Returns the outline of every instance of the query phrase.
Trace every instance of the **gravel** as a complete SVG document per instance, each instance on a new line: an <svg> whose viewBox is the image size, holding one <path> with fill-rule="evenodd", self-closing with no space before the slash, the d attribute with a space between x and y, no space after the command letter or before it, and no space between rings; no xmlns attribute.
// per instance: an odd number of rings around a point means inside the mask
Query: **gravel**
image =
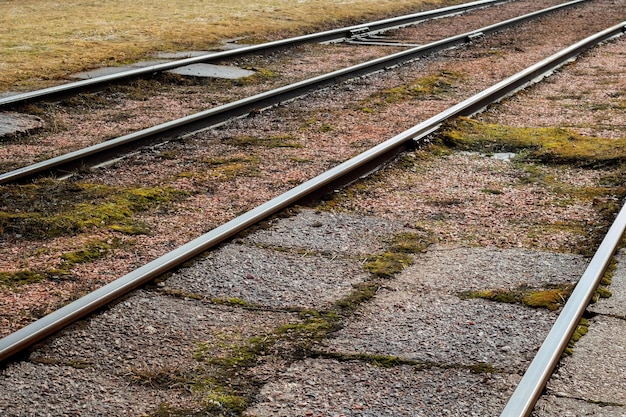
<svg viewBox="0 0 626 417"><path fill-rule="evenodd" d="M460 298L458 291L574 282L587 262L583 256L566 253L587 236L570 231L553 232L547 225L582 224L593 227L602 221L592 201L567 199L558 187L522 182L524 167L510 160L499 160L482 155L453 153L437 159L417 151L401 166L392 166L349 191L341 190L317 209L304 209L292 217L274 220L266 228L226 244L177 272L153 288L144 289L38 346L26 359L5 366L0 381L0 410L6 415L143 415L157 411L163 402L174 408L200 409L218 389L193 391L188 383L156 383L156 375L211 376L210 359L230 359L257 338L270 338L285 326L315 323L313 311L303 315L303 308L327 309L348 294L354 284L375 279L381 286L374 298L350 315L338 317L339 325L310 347L285 339L233 376L232 384L218 388L235 390L243 378L251 380L256 388L245 392L250 402L244 416L498 415L558 313L515 305ZM306 147L289 149L287 154L259 148L262 171L215 186L198 178L178 177L174 183L188 190L206 189L170 211L146 215L157 231L154 235L133 237L137 246L83 267L84 277L113 275L156 255L283 189L291 181L297 182L469 94L560 48L556 41L529 43L528 53L516 49L509 36L548 39L549 31L563 30L562 43L570 43L602 16L584 16L580 8L567 14L578 18L570 27L512 31L469 48L449 52L402 69L397 77L376 76L338 89L328 105L328 91L313 95L314 101L289 103L294 113L316 115L305 127L295 117L284 126L299 126L293 136ZM432 74L451 67L476 76L440 97L386 106L373 118L364 117L362 109L339 105L340 100L370 93L355 88L381 80L377 88L393 86L425 73ZM425 252L412 255L415 263L392 280L383 280L366 275L361 268L365 255L385 251L391 235L408 230L425 232L437 242ZM227 149L222 139L257 131L273 134L281 125L276 115L289 112L283 108L190 138L183 145L191 153L179 159L188 167ZM156 163L156 153L142 153L137 159L138 166L115 166L111 181L121 184L156 182L178 175L180 167L173 161L136 179L137 168ZM537 167L568 191L597 185L604 172L568 167ZM593 407L556 385L541 404L564 408L571 405L598 415L619 415L620 407ZM616 318L594 318L590 341L606 338L605 345L619 345L607 328L623 324ZM533 93L506 101L528 117L556 104L533 100ZM575 63L556 75L541 94L558 95L573 81L559 76L577 67ZM28 288L10 295L24 306L33 293L41 299L57 289ZM597 88L601 75L585 72L576 81L582 90ZM290 157L313 158L328 153L327 160L284 169ZM38 243L16 241L6 254L33 253ZM254 305L222 306L212 298L239 298ZM624 8L617 2L600 1L593 7L618 13ZM607 46L614 52L603 59L623 56L624 39ZM498 122L502 107L494 106L483 118ZM564 375L579 368L576 354L564 367ZM401 364L388 368L374 365L376 361L395 360ZM241 157L257 151L243 148L227 155ZM543 123L561 125L556 110ZM623 126L623 114L615 113L614 125ZM499 63L498 71L478 71ZM343 108L341 119L329 108ZM47 247L62 247L60 240ZM597 367L604 374L616 371ZM595 360L602 354L591 350ZM575 398L558 398L564 393Z"/></svg>

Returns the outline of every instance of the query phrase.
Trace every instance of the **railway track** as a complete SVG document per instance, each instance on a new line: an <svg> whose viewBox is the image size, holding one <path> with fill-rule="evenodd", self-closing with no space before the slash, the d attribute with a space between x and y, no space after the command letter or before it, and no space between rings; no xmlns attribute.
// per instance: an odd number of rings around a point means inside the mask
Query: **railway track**
<svg viewBox="0 0 626 417"><path fill-rule="evenodd" d="M449 37L445 39L405 50L362 63L264 92L174 120L160 124L116 138L111 138L103 142L46 160L6 172L0 175L0 184L32 179L37 175L54 175L61 176L76 169L93 166L116 157L121 152L128 152L145 145L167 140L203 129L213 127L229 119L255 113L316 90L350 79L366 75L446 49L460 46L480 37L489 35L540 17L553 12L581 4L588 0L574 0L483 27ZM48 95L47 90L40 93L25 94L24 101L30 100L34 96ZM248 52L272 50L274 46L263 45ZM303 42L299 39L283 42L283 45L296 45ZM323 34L309 38L326 40L329 35ZM390 23L376 23L371 25L375 28L379 26L387 27ZM431 12L427 16L440 16L442 12ZM166 64L165 69L170 69L173 65L180 66L184 64ZM408 18L400 18L398 22L405 25ZM339 33L354 31L350 28L339 30ZM81 84L73 89L83 88ZM485 6L482 1L477 6Z"/></svg>
<svg viewBox="0 0 626 417"><path fill-rule="evenodd" d="M426 20L450 16L505 2L511 0L481 0L473 2L387 19L291 38L219 52L209 53L202 55L138 68L122 70L115 73L96 77L39 90L21 93L5 97L0 97L0 108L21 105L36 100L47 100L70 94L75 94L115 82L126 81L138 77L152 76L157 73L199 63L220 63L226 60L231 60L252 54L266 54L278 49L285 49L313 43L330 42L334 43L345 42L354 38L365 39L378 35L387 31L417 24Z"/></svg>
<svg viewBox="0 0 626 417"><path fill-rule="evenodd" d="M160 265L154 270L155 264L149 264L130 274L120 281L117 281L106 290L105 287L91 294L78 303L83 307L76 308L77 304L66 306L68 308L60 310L37 324L29 329L37 328L38 335L26 342L27 346L35 341L48 334L52 331L50 325L55 326L61 323L57 319L68 311L73 310L70 318L66 317L60 320L70 322L94 309L111 301L121 294L146 282L151 280L166 271L172 268L173 266L198 254L220 242L231 237L249 226L279 210L283 209L298 201L310 192L318 190L322 191L329 186L333 189L338 186L335 181L343 182L347 180L339 179L343 178L346 171L352 171L357 169L357 176L361 175L363 170L368 171L372 169L371 165L376 166L380 165L379 158L388 159L388 154L395 154L398 152L397 148L414 140L418 140L424 137L430 133L442 123L452 117L470 114L487 106L492 100L501 98L500 94L507 95L521 87L532 81L545 71L551 71L554 66L559 66L568 61L581 51L577 47L556 55L549 61L542 62L534 67L521 72L514 77L507 78L507 80L482 93L474 95L471 99L466 100L455 106L430 118L425 122L394 137L393 139L375 147L371 150L367 151L363 154L340 165L336 168L318 177L314 180L305 182L296 188L260 207L226 224L222 227L219 227L193 242L189 245L173 252L160 259L155 263ZM352 308L359 307L358 303L353 301L352 306L348 301L347 297L342 298L342 303L329 303L328 299L324 299L324 293L320 290L320 300L303 299L289 300L288 305L295 305L299 303L308 304L314 306L312 309L304 308L295 311L299 314L290 313L288 308L284 305L273 306L271 301L267 303L250 301L248 305L244 305L243 310L255 311L257 309L272 311L277 315L269 319L275 324L283 320L287 320L283 327L282 325L279 332L270 331L265 333L263 337L267 344L260 344L257 339L253 337L246 340L240 347L247 353L253 354L257 359L266 356L265 350L280 349L276 347L283 343L289 344L293 342L288 336L295 335L311 342L315 340L320 334L325 335L327 330L339 331L339 327L335 328L332 327L333 323L330 318L334 317L332 313L337 314L341 317L345 318L351 316ZM303 360L294 362L293 372L306 374L320 364L328 362L331 369L335 369L334 374L344 372L353 373L356 369L356 373L361 372L365 375L369 372L374 372L371 368L361 369L363 363L372 363L383 362L390 359L397 367L395 371L403 372L407 369L435 369L434 371L426 371L425 374L431 372L431 376L437 374L439 371L445 375L445 366L435 365L436 361L430 362L411 359L403 359L402 355L396 356L394 355L388 356L373 354L359 356L357 353L351 354L351 353L340 355L336 352L343 350L336 347L342 344L342 336L340 336L330 341L328 345L323 349L319 349L310 350L310 347L299 347L304 350L309 356L313 353L321 360L315 363L315 355L311 358L297 358ZM236 306L246 302L247 297L240 298L236 297L213 297L206 295L201 291L192 291L188 288L181 287L181 282L185 282L187 273L183 270L177 273L171 281L173 282L178 280L179 286L175 284L170 284L169 280L158 284L154 290L156 292L150 295L150 291L142 290L136 295L134 295L114 307L109 311L105 312L102 316L118 316L123 315L125 311L132 307L134 308L140 306L141 304L154 298L160 297L153 294L160 294L164 297L160 302L164 302L163 300L178 297L183 298L183 304L187 306L194 315L199 312L198 308L205 303L216 305L221 303L227 305L224 309L230 311L230 309L237 310ZM174 367L170 368L160 365L158 360L154 360L155 358L146 354L147 361L145 366L139 365L127 369L126 380L133 380L145 391L155 390L158 385L163 382L156 381L161 378L160 374L153 372L160 371L169 370L169 376L165 377L167 381L164 385L170 390L179 390L181 386L190 390L195 391L190 387L194 386L198 387L202 390L198 375L192 376L185 373L190 370L181 365L181 368ZM72 362L77 366L72 369L80 369L80 362L88 368L92 367L96 370L103 365L98 363L95 359L89 358L87 353L79 348L73 348L67 345L67 340L58 339L43 347L43 349L30 355L34 363L48 363L54 365L74 367L69 363ZM195 354L200 362L209 368L215 367L224 370L228 369L232 364L227 365L225 360L223 363L218 360L213 361L207 358L207 352L217 352L218 359L222 353L226 359L235 359L243 352L228 351L235 346L230 344L235 340L241 341L241 335L245 336L247 330L242 330L240 335L231 334L231 330L223 327L224 339L220 341L220 336L214 338L215 334L209 337L207 341L196 340L195 345L196 349ZM233 403L237 396L232 393L239 393L238 389L246 385L231 374L228 375L234 379L234 386L222 386L218 389L212 387L204 405L204 411L198 411L202 413L214 414L234 412L236 404ZM306 224L313 225L308 231L314 237L316 228L317 229L336 238L340 238L336 234L338 229L327 229L327 224L331 224L333 221L337 221L335 228L339 223L339 229L346 227L340 221L347 221L338 214L335 218L331 215L328 219L322 215L318 218L315 217L315 213L305 211L302 215L295 218L296 226L299 219ZM294 396L290 399L287 392L284 388L277 388L280 382L273 384L268 384L265 391L261 394L267 398L274 398L271 400L261 401L252 412L256 415L271 415L273 407L272 402L276 402L276 396L285 395L284 399L278 398L278 403L285 399L289 402L292 400L299 398L297 389L290 393ZM375 288L382 292L389 291L388 284L366 280L365 285L357 280L361 278L356 274L358 279L353 282L354 288L362 290L361 292L357 291L352 291L344 286L338 291L343 291L343 295L354 295L360 297L368 298L374 295L367 292ZM126 350L120 347L120 343L124 344L126 342L121 342L117 339L113 338L109 347L97 347L98 354L104 354L103 357L108 358L102 362L109 364L105 366L111 366L111 362L116 360L112 358L117 354L113 353L120 350L131 358L119 359L126 363L130 363L127 361L133 359L133 355ZM160 320L156 319L151 324L143 323L136 326L131 326L130 333L137 332L144 335L149 334L157 334L162 330L170 336L176 332L170 333L175 325L165 329L161 329L158 324ZM245 250L254 253L254 246L260 248L278 246L283 246L283 243L272 242L271 235L263 237L263 229L256 233L258 236L253 235L252 240L247 242L249 246ZM510 388L511 380L514 373L508 374L504 372L505 377L500 378L497 371L495 376L489 373L478 371L478 373L486 385L492 384L508 386ZM598 36L594 41L604 40L623 33L623 23ZM457 376L471 380L467 375L477 370L469 372L472 368L469 364L458 363L454 366L459 370ZM244 283L240 283L242 292L246 286L255 286L254 282L257 278L252 267L249 273L245 274ZM393 225L382 222L371 225L372 229L380 231L388 228L402 230L395 222ZM80 327L69 330L69 333L87 338L87 344L94 342L81 331ZM172 405L163 405L158 409L165 414L170 415L176 412ZM305 259L310 250L313 254L321 249L314 249L314 239L312 238L311 246L303 254L299 254L296 258L300 257ZM219 266L219 259L210 259L213 263L209 262L205 267L205 271L209 271ZM363 410L367 405L365 399L363 402L351 404L352 410ZM105 321L98 318L93 318L88 326L98 327L102 326ZM337 258L343 259L346 256L341 254L341 250L333 255L331 249L331 256L327 260L333 261ZM290 220L286 220L283 229L298 230L293 224L289 224ZM290 405L306 409L305 400L298 399L299 403ZM13 335L7 339L3 339L4 346L12 344L15 339ZM284 232L279 231L281 226L279 221L275 220L275 224L279 230L273 229L273 232L279 235ZM350 370L342 367L350 365L342 365L351 363L356 361L356 367ZM113 292L103 298L100 298L102 294L106 293L113 288L116 288ZM355 270L341 270L343 274L355 273ZM309 288L302 282L299 284L310 291L315 291L315 288ZM245 256L242 254L240 246L239 251L239 256L244 256L242 264L246 265ZM255 369L260 373L254 375L262 377L264 369ZM243 369L250 369L254 368L251 364L247 363ZM191 415L196 411L188 408L185 412ZM142 274L146 274L140 280L136 281L134 279ZM462 323L467 326L473 326L478 323ZM228 245L223 247L223 252L228 253ZM63 354L64 350L70 359L64 359ZM315 375L308 374L311 380L315 381ZM215 281L212 286L219 288L219 284ZM211 375L208 370L203 369L207 376ZM269 284L267 282L259 282L261 286ZM306 412L305 411L296 411L294 415ZM472 387L476 385L473 381L468 385ZM188 335L184 334L183 339L187 340ZM607 262L605 259L602 266L605 267ZM259 327L263 328L268 324L265 323ZM394 392L391 392L392 397L398 394ZM354 239L354 236L349 236L348 240ZM233 242L237 245L241 245L241 242ZM401 415L396 409L395 415ZM607 250L604 250L604 257L606 257ZM88 385L89 389L93 389L94 386ZM227 337L228 335L233 336L232 340ZM237 271L236 275L240 274L243 271ZM310 415L314 415L314 411L310 411ZM449 377L454 372L450 372L447 376ZM322 316L317 316L321 310ZM216 319L216 317L212 317L209 321ZM550 321L550 316L544 320ZM597 278L597 271L593 273ZM182 316L184 312L178 310ZM196 319L199 319L200 315L196 315ZM608 251L613 253L614 248ZM497 402L503 401L501 397ZM247 317L252 321L257 320ZM248 238L244 237L244 243ZM260 348L259 352L254 349ZM408 410L409 414L414 411ZM583 49L589 47L587 44ZM280 275L274 277L279 279ZM213 312L209 314L220 314ZM183 326L182 322L177 324ZM313 216L313 219L306 217ZM353 248L352 252L357 252ZM261 265L256 265L259 269ZM594 282L598 279L594 277ZM295 318L296 323L292 323ZM12 345L10 349L15 349ZM272 390L277 390L273 394ZM297 250L293 253L298 254ZM138 342L134 341L131 345ZM142 395L147 394L143 391ZM351 179L354 179L354 173ZM622 228L623 232L623 226L617 226ZM229 318L224 320L228 322ZM353 323L351 325L359 326ZM132 346L129 347L132 352ZM108 389L105 386L104 391ZM431 395L437 395L432 392ZM329 325L330 328L324 327ZM162 355L160 352L157 356ZM415 229L411 231L415 233ZM286 247L290 247L287 243ZM312 310L320 310L316 312ZM186 320L190 320L189 316ZM570 320L578 320L574 318ZM240 333L238 329L236 333ZM139 363L142 359L138 359ZM117 374L119 378L121 374ZM288 384L288 376L286 380ZM347 380L346 383L351 384ZM472 392L470 388L468 392ZM365 237L361 236L366 241ZM230 290L234 289L231 286ZM425 365L425 368L420 367ZM517 367L513 366L514 370ZM208 312L206 316L209 317ZM406 300L401 302L407 302ZM455 369L454 367L449 369ZM206 410L211 409L211 411Z"/></svg>

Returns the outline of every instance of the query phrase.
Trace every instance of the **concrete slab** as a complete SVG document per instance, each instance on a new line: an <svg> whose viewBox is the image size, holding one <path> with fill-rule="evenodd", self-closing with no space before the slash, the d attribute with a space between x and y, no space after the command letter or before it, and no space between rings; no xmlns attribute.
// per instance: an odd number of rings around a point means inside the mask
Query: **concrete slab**
<svg viewBox="0 0 626 417"><path fill-rule="evenodd" d="M555 313L527 308L519 305L505 304L476 299L462 300L456 297L428 292L423 293L385 289L378 290L377 295L331 339L324 341L323 352L346 354L367 354L396 356L404 359L432 364L470 366L487 364L499 369L520 372L526 369L557 317Z"/></svg>
<svg viewBox="0 0 626 417"><path fill-rule="evenodd" d="M210 305L194 300L183 300L146 291L139 292L84 322L72 326L50 341L46 342L25 361L7 365L1 372L0 385L0 404L20 403L37 405L30 415L44 416L77 415L104 416L151 415L160 404L166 402L173 406L185 407L187 402L203 403L206 393L192 394L192 387L176 381L194 380L210 370L203 367L203 361L193 358L200 345L213 358L226 357L237 344L244 344L252 337L268 334L282 324L299 322L297 315L293 313L252 311ZM4 417L23 417L24 413L12 412L10 407L2 407Z"/></svg>
<svg viewBox="0 0 626 417"><path fill-rule="evenodd" d="M590 403L585 400L559 397L552 395L545 395L540 398L531 414L531 417L626 417L626 405L610 405L598 403Z"/></svg>
<svg viewBox="0 0 626 417"><path fill-rule="evenodd" d="M165 282L165 289L203 295L209 298L238 298L250 303L276 308L298 307L312 309L328 308L338 300L352 292L352 285L366 280L369 275L363 271L362 265L352 259L341 258L334 256L308 256L304 254L275 251L247 245L229 244L211 253L206 257L198 261L192 266L175 273Z"/></svg>
<svg viewBox="0 0 626 417"><path fill-rule="evenodd" d="M387 249L383 240L401 232L416 232L416 230L407 228L402 223L380 218L306 210L302 210L298 215L288 218L275 220L270 228L258 231L243 239L244 243L255 245L263 245L331 253L347 253L366 256L379 253Z"/></svg>
<svg viewBox="0 0 626 417"><path fill-rule="evenodd" d="M236 79L254 75L255 71L246 70L238 67L210 64L198 63L170 70L169 72L185 76L215 78Z"/></svg>
<svg viewBox="0 0 626 417"><path fill-rule="evenodd" d="M598 316L590 320L588 333L576 343L573 355L562 360L560 365L549 381L547 387L547 393L561 397L577 398L585 401L626 405L626 346L623 339L626 334L626 320L605 316Z"/></svg>
<svg viewBox="0 0 626 417"><path fill-rule="evenodd" d="M21 134L41 128L45 125L44 121L40 118L32 115L10 112L0 113L0 138Z"/></svg>
<svg viewBox="0 0 626 417"><path fill-rule="evenodd" d="M441 291L454 294L458 292L493 289L513 289L525 284L538 289L547 285L568 284L577 282L588 264L588 259L578 255L546 252L523 249L504 249L492 247L479 248L473 247L459 247L433 246L416 258L414 265L396 278L394 284L396 288L417 291L421 289Z"/></svg>
<svg viewBox="0 0 626 417"><path fill-rule="evenodd" d="M434 368L422 370L412 366L398 366L391 368L376 367L362 362L339 362L327 359L307 359L295 363L277 378L263 387L257 398L256 405L246 410L245 415L252 415L260 417L333 416L392 417L404 416L417 417L444 416L494 416L499 414L513 390L519 375L493 373L489 374L473 373L465 369L446 369ZM481 401L474 400L481 397Z"/></svg>
<svg viewBox="0 0 626 417"><path fill-rule="evenodd" d="M216 358L225 353L218 345L225 347L252 337L269 333L282 324L300 322L297 314L278 312L257 312L223 306L209 305L196 300L178 298L141 290L132 296L81 324L72 326L50 342L31 354L30 360L36 362L47 362L56 361L60 363L75 361L88 362L90 368L103 372L119 373L129 366L142 365L153 368L164 367L183 369L197 364L191 359L198 343L216 343L212 353ZM108 335L103 339L102 334Z"/></svg>

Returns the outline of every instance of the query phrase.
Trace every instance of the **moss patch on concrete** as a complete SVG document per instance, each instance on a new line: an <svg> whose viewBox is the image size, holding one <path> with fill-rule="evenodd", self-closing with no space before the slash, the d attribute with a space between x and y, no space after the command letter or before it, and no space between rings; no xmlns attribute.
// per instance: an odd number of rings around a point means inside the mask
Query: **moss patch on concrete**
<svg viewBox="0 0 626 417"><path fill-rule="evenodd" d="M460 293L459 297L463 299L473 299L477 298L504 303L513 303L522 304L534 308L543 308L554 311L562 307L570 296L574 286L573 284L565 284L552 286L545 288L534 288L526 285L522 285L513 289L490 289L474 291L468 291Z"/></svg>

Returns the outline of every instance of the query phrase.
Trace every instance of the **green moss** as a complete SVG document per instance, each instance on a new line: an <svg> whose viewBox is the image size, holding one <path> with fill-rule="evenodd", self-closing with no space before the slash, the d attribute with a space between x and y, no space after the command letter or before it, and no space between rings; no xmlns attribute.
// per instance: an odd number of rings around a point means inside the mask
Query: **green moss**
<svg viewBox="0 0 626 417"><path fill-rule="evenodd" d="M215 304L234 306L242 307L246 307L250 306L250 304L244 300L239 298L233 297L229 297L231 298L214 298L210 300Z"/></svg>
<svg viewBox="0 0 626 417"><path fill-rule="evenodd" d="M0 228L6 232L10 231L32 238L49 238L64 235L72 235L87 229L98 228L106 228L122 232L127 230L135 233L139 230L145 230L145 226L134 219L135 214L161 205L182 194L172 189L164 188L127 188L76 182L45 179L29 185L7 185L0 187Z"/></svg>
<svg viewBox="0 0 626 417"><path fill-rule="evenodd" d="M166 160L175 160L179 158L180 156L180 152L171 150L165 150L160 152L157 156L161 159Z"/></svg>
<svg viewBox="0 0 626 417"><path fill-rule="evenodd" d="M321 133L330 132L334 130L334 128L330 125L326 123L323 123L318 130Z"/></svg>
<svg viewBox="0 0 626 417"><path fill-rule="evenodd" d="M335 307L343 314L352 312L357 310L359 306L373 298L380 287L379 283L368 283L366 282L353 285L354 290L347 296L336 302Z"/></svg>
<svg viewBox="0 0 626 417"><path fill-rule="evenodd" d="M76 264L85 263L89 263L106 255L113 247L111 243L97 240L99 241L92 241L87 243L84 248L79 250L62 254L61 257L66 265L72 266Z"/></svg>
<svg viewBox="0 0 626 417"><path fill-rule="evenodd" d="M413 263L413 261L411 257L405 253L390 252L386 252L379 255L370 256L364 265L365 270L381 278L391 278L396 274L400 272L405 268Z"/></svg>
<svg viewBox="0 0 626 417"><path fill-rule="evenodd" d="M41 282L45 278L44 274L37 272L29 270L18 270L20 271L8 272L0 272L0 285L5 286L14 287Z"/></svg>
<svg viewBox="0 0 626 417"><path fill-rule="evenodd" d="M585 318L581 318L579 323L573 333L569 341L567 346L562 355L563 357L572 355L575 344L578 340L588 332L589 325L589 321Z"/></svg>
<svg viewBox="0 0 626 417"><path fill-rule="evenodd" d="M92 360L86 359L75 359L70 361L66 362L66 365L76 369L85 369L93 366L94 362Z"/></svg>
<svg viewBox="0 0 626 417"><path fill-rule="evenodd" d="M598 301L599 299L604 298L609 298L612 296L612 292L605 287L601 286L598 286L592 297L591 302L594 303Z"/></svg>
<svg viewBox="0 0 626 417"><path fill-rule="evenodd" d="M253 176L258 175L258 169L260 162L260 158L255 155L247 155L243 156L235 156L227 158L215 158L203 159L200 161L210 167L206 170L195 172L189 175L198 181L205 181L209 182L216 181L227 181L239 176Z"/></svg>
<svg viewBox="0 0 626 417"><path fill-rule="evenodd" d="M562 306L571 293L572 288L565 289L561 288L556 288L552 289L545 289L533 291L529 291L523 295L521 302L529 307L538 308L546 308L550 310L556 310Z"/></svg>
<svg viewBox="0 0 626 417"><path fill-rule="evenodd" d="M224 388L219 387L209 393L199 406L193 408L183 408L173 407L167 403L161 403L157 410L147 416L149 417L200 417L205 416L228 417L239 417L248 406L248 399Z"/></svg>
<svg viewBox="0 0 626 417"><path fill-rule="evenodd" d="M507 151L514 152L525 150L517 159L553 164L568 164L589 168L612 167L626 162L626 138L620 139L611 139L586 136L561 128L526 128L484 123L466 118L459 118L441 131L440 138L446 145L457 149L487 152L500 152Z"/></svg>
<svg viewBox="0 0 626 417"><path fill-rule="evenodd" d="M247 408L248 402L244 397L232 393L212 392L206 397L205 404L205 409L207 412L216 413L221 416L239 416Z"/></svg>
<svg viewBox="0 0 626 417"><path fill-rule="evenodd" d="M513 289L493 289L463 292L458 295L463 299L468 299L477 298L506 303L517 303L536 308L545 308L553 311L559 309L566 302L574 287L573 285L567 284L546 288L538 289L523 285Z"/></svg>
<svg viewBox="0 0 626 417"><path fill-rule="evenodd" d="M435 238L432 232L430 232L425 229L422 229L416 232L404 232L393 236L389 241L391 252L400 253L409 253L416 254L425 251L429 246L435 242Z"/></svg>
<svg viewBox="0 0 626 417"><path fill-rule="evenodd" d="M436 74L420 78L408 84L384 90L375 94L362 102L359 107L364 111L371 111L372 106L378 106L396 103L402 101L428 98L446 93L452 90L458 80L462 78L461 74L457 72L444 70Z"/></svg>

